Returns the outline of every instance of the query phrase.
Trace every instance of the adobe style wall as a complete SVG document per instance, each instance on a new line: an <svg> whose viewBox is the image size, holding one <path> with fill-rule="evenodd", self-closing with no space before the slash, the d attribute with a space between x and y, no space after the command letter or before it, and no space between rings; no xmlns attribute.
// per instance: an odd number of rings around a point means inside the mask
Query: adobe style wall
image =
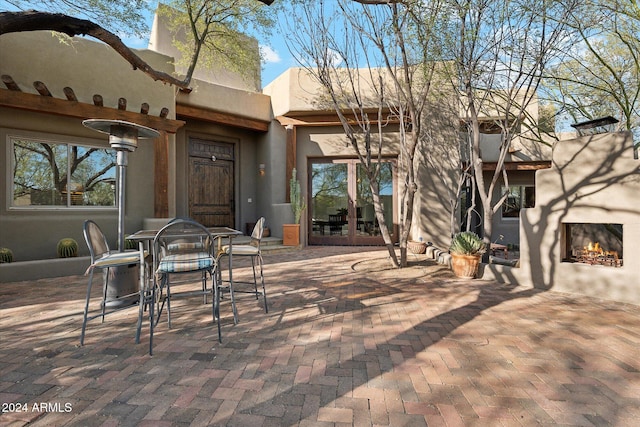
<svg viewBox="0 0 640 427"><path fill-rule="evenodd" d="M102 95L104 107L117 108L119 97L127 99L127 111L138 112L144 102L149 103L149 115L158 116L163 106L169 109L169 118L175 118L175 91L171 86L155 81L141 71L132 69L131 65L106 44L80 38L73 38L64 43L48 31L38 31L3 35L0 39L0 74L11 76L23 92L35 95L34 81L43 81L55 99L66 99L63 88L71 86L80 103L93 104L93 94ZM89 254L82 235L82 224L85 219L90 218L98 222L112 244L117 240L117 208L95 209L88 208L66 209L47 208L23 209L9 207L12 195L2 179L0 189L0 245L10 247L17 261L24 261L56 258L55 245L60 238L71 237L79 242L81 257ZM0 107L0 176L7 178L12 176L8 138L15 136L108 147L108 137L83 126L80 118L41 113L14 108ZM144 217L153 217L153 187L154 149L151 140L141 140L136 151L128 156L127 180L126 231L140 229ZM162 71L171 72L168 57L151 51L136 51L142 58ZM174 144L175 136L170 136L170 145Z"/></svg>
<svg viewBox="0 0 640 427"><path fill-rule="evenodd" d="M560 141L554 146L552 168L536 172L536 208L522 209L520 219L520 268L514 268L493 264L485 266L483 279L495 279L507 283L532 286L536 288L583 294L595 297L640 304L640 269L637 264L640 254L640 206L637 201L640 190L640 160L634 159L632 134L621 132L578 137L574 139ZM623 225L623 267L615 267L563 261L566 238L562 230L565 223L611 223Z"/></svg>

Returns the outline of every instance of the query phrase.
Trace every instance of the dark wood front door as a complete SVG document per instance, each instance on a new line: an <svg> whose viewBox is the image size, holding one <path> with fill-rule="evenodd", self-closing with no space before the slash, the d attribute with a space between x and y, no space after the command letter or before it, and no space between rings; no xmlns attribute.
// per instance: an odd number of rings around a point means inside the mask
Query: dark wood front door
<svg viewBox="0 0 640 427"><path fill-rule="evenodd" d="M235 227L234 168L234 144L194 138L190 138L189 143L189 216L207 227L222 226Z"/></svg>

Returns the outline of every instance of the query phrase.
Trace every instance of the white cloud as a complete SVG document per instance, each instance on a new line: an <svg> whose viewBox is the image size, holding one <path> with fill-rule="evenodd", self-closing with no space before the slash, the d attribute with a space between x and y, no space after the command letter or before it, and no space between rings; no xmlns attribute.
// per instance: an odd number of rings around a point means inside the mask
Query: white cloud
<svg viewBox="0 0 640 427"><path fill-rule="evenodd" d="M260 51L262 58L263 63L268 63L272 64L275 63L280 63L282 60L278 52L269 46L265 45L260 45Z"/></svg>

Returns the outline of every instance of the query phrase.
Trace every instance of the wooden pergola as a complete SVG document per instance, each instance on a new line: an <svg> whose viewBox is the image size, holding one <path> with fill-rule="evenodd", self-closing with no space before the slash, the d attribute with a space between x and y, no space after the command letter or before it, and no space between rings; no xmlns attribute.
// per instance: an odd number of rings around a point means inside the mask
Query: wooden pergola
<svg viewBox="0 0 640 427"><path fill-rule="evenodd" d="M37 80L33 85L38 94L23 92L10 75L2 75L1 79L6 89L0 88L0 107L4 107L40 113L76 118L81 121L90 118L97 118L113 120L124 120L158 130L161 136L154 139L154 216L160 218L168 216L168 168L169 164L168 151L169 134L175 134L186 122L167 118L169 111L167 107L161 108L159 116L148 115L150 107L147 103L140 104L140 112L128 111L126 98L119 98L117 106L113 107L104 106L102 96L98 94L93 95L93 104L79 102L72 88L66 86L63 90L66 99L55 98L43 82Z"/></svg>

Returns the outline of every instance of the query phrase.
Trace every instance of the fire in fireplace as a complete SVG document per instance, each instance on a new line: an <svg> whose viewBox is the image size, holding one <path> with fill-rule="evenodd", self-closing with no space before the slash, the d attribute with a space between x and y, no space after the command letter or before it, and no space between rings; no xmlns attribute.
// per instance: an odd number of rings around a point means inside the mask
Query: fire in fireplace
<svg viewBox="0 0 640 427"><path fill-rule="evenodd" d="M588 223L565 223L563 228L564 232L565 249L565 253L563 257L564 262L572 262L617 267L621 267L623 263L623 228L622 224Z"/></svg>

